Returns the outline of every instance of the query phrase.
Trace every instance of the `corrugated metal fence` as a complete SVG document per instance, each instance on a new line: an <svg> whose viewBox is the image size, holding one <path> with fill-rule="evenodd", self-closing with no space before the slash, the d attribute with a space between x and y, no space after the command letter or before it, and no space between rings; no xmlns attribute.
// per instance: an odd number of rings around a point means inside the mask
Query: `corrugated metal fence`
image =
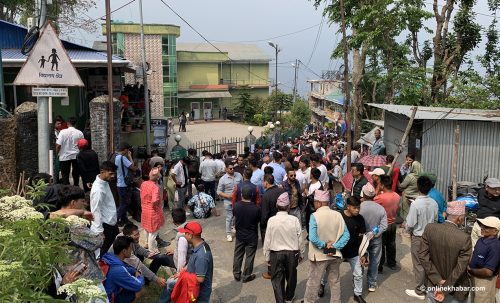
<svg viewBox="0 0 500 303"><path fill-rule="evenodd" d="M232 137L228 138L224 138L216 140L202 141L196 142L192 144L188 145L188 148L196 149L198 155L201 155L202 150L206 150L212 153L212 154L221 152L224 150L236 150L238 155L244 153L245 139L236 137Z"/></svg>
<svg viewBox="0 0 500 303"><path fill-rule="evenodd" d="M460 131L460 142L457 180L481 183L486 175L490 177L500 178L500 123L472 121L459 121ZM432 120L426 120L423 129L428 131L423 134L422 139L422 162L425 170L435 172L438 176L438 182L436 186L444 195L447 195L447 188L451 183L451 168L452 170L454 135L455 121L441 121L438 123Z"/></svg>

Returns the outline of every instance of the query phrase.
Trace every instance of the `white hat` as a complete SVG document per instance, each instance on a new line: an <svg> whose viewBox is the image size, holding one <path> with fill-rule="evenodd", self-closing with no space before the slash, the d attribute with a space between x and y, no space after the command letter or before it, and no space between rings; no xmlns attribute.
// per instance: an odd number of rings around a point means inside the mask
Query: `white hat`
<svg viewBox="0 0 500 303"><path fill-rule="evenodd" d="M496 217L490 216L483 219L477 219L481 224L488 227L495 228L500 231L500 219Z"/></svg>
<svg viewBox="0 0 500 303"><path fill-rule="evenodd" d="M500 180L496 178L489 178L485 180L485 184L489 187L492 188L500 188Z"/></svg>

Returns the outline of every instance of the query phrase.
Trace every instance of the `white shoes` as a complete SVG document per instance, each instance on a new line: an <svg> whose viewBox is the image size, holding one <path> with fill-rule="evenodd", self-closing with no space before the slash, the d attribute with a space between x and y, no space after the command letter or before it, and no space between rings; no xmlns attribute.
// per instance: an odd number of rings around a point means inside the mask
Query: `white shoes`
<svg viewBox="0 0 500 303"><path fill-rule="evenodd" d="M232 242L233 240L232 236L231 235L227 235L226 239L227 241L228 242Z"/></svg>
<svg viewBox="0 0 500 303"><path fill-rule="evenodd" d="M425 296L424 295L420 295L415 292L415 290L411 289L406 289L405 292L408 296L419 299L420 300L424 300L425 298Z"/></svg>
<svg viewBox="0 0 500 303"><path fill-rule="evenodd" d="M370 286L368 289L369 292L375 292L376 291L376 287L374 286Z"/></svg>

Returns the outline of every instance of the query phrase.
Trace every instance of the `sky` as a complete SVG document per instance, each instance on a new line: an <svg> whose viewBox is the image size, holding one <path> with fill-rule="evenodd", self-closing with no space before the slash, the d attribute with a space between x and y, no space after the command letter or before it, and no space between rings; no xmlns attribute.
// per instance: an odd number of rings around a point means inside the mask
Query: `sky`
<svg viewBox="0 0 500 303"><path fill-rule="evenodd" d="M339 70L342 59L329 59L333 48L341 41L336 24L330 25L322 16L322 9L315 10L313 2L306 0L254 0L250 1L234 0L165 0L173 9L207 39L213 42L221 41L228 42L241 42L257 44L272 58L270 65L270 81L274 84L275 74L274 49L268 45L268 40L278 45L281 50L278 56L278 85L281 90L291 93L293 88L294 70L293 64L296 59L300 60L298 76L298 93L305 98L310 90L310 85L305 81L320 78L321 72L327 70ZM203 39L159 0L143 0L144 23L174 24L181 26L181 34L177 42L203 42ZM137 0L112 14L112 21L139 22L139 1ZM89 33L78 30L77 38L71 34L71 41L90 46L94 40L105 40L99 29L96 33ZM88 11L88 16L95 19L105 15L104 0L99 0L96 8ZM485 0L479 0L476 6L476 12L489 14ZM492 18L480 15L477 20L485 29L490 23ZM112 0L111 9L116 9L132 0ZM428 25L433 27L434 22L431 18ZM477 55L483 47L479 46L476 51ZM428 10L432 5L427 4Z"/></svg>

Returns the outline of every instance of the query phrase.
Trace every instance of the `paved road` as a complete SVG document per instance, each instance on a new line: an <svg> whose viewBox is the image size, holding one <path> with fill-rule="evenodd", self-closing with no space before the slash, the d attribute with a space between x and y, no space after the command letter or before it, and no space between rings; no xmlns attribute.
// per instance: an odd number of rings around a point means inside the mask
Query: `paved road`
<svg viewBox="0 0 500 303"><path fill-rule="evenodd" d="M221 202L218 202L217 207L221 216L202 220L198 220L203 226L203 236L210 245L214 256L214 294L213 298L215 302L263 303L274 302L273 290L270 281L264 279L260 276L266 269L265 262L260 241L255 261L254 272L257 276L256 280L244 284L233 279L232 272L234 242L226 242L224 227L225 223L225 214ZM367 302L395 303L400 302L422 302L408 297L404 293L405 288L414 287L414 277L411 271L411 259L409 251L409 239L397 235L397 244L398 260L402 266L401 270L394 272L386 267L383 275L379 275L379 287L375 293L369 293L364 288L364 296ZM353 302L352 277L348 263L341 263L341 272L342 302ZM304 295L308 274L308 261L304 260L298 267L298 282L295 302L300 302ZM171 218L167 213L167 223L160 234L166 239L170 240L174 237ZM329 302L329 289L324 297L317 302ZM140 239L145 239L144 234ZM192 216L187 219L192 220Z"/></svg>
<svg viewBox="0 0 500 303"><path fill-rule="evenodd" d="M249 125L239 124L227 121L229 122L199 122L188 124L186 127L187 132L177 132L178 128L178 124L174 128L176 131L174 135L170 135L168 145L170 149L177 144L174 139L176 134L180 134L182 139L180 144L185 147L193 143L214 140L218 140L224 138L237 137L242 138L248 135L248 131L247 129ZM256 137L260 137L263 127L253 126L254 130L253 133Z"/></svg>

